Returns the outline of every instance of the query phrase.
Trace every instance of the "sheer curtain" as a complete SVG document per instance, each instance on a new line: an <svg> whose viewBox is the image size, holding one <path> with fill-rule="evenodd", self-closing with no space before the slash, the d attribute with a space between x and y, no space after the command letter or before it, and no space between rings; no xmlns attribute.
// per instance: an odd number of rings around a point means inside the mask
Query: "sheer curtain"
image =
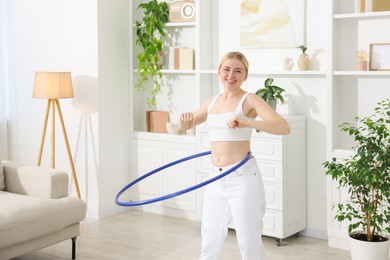
<svg viewBox="0 0 390 260"><path fill-rule="evenodd" d="M8 147L7 128L8 106L7 92L8 86L8 37L8 0L0 0L0 161L8 158Z"/></svg>

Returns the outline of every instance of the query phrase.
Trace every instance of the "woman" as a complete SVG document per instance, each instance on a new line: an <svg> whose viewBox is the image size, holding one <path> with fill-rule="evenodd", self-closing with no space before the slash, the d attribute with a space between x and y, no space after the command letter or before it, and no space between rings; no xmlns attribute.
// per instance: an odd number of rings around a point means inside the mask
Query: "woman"
<svg viewBox="0 0 390 260"><path fill-rule="evenodd" d="M211 146L211 165L210 179L229 169L243 160L250 150L250 140L252 128L273 134L289 134L290 130L288 122L265 103L259 96L244 91L241 86L248 76L248 61L241 52L229 52L221 60L218 70L219 78L224 88L223 92L205 101L198 110L181 114L179 126L181 131L185 131L205 121L209 131ZM240 252L243 260L255 260L264 259L264 252L261 239L262 229L262 219L265 209L264 186L255 159L251 158L250 160L234 172L219 180L210 184L206 188L203 205L202 226L201 234L202 238L201 260L211 259L216 260L220 258L220 252L225 238L227 234L229 221L233 218ZM254 120L258 115L262 120Z"/></svg>

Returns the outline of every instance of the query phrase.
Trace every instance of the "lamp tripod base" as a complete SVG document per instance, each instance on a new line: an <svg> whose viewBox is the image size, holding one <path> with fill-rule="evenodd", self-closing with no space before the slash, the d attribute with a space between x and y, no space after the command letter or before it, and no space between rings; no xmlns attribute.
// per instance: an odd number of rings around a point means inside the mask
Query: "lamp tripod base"
<svg viewBox="0 0 390 260"><path fill-rule="evenodd" d="M81 198L79 186L77 177L71 152L67 135L60 106L58 99L48 99L47 107L46 108L46 112L42 134L40 148L37 165L39 166L41 165L42 155L45 139L48 119L51 107L52 113L52 124L51 157L51 168L55 169L55 113L56 107L58 113L65 142L67 150L68 158L70 162L72 173L72 175L76 189L77 195L80 199Z"/></svg>

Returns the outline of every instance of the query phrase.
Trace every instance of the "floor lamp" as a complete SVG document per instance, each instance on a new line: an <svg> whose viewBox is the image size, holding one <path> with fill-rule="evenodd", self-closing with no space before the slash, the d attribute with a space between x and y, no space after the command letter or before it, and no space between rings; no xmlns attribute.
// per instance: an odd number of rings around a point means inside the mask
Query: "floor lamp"
<svg viewBox="0 0 390 260"><path fill-rule="evenodd" d="M48 99L46 110L46 113L44 121L44 125L42 133L40 148L37 165L40 166L41 162L49 115L51 109L52 115L52 125L51 148L51 168L55 169L55 112L57 110L61 125L69 160L71 165L72 173L78 197L81 199L79 187L71 152L65 127L60 106L59 99L69 98L73 98L73 90L71 72L36 72L35 76L33 92L33 98Z"/></svg>

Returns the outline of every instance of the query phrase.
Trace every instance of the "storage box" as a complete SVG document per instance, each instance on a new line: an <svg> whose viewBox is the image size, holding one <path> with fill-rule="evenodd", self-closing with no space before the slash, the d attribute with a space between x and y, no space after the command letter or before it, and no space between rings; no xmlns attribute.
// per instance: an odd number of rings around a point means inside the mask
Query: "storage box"
<svg viewBox="0 0 390 260"><path fill-rule="evenodd" d="M193 70L195 66L194 57L194 49L190 48L186 48L172 47L170 51L170 56L169 61L170 59L170 66L169 64L170 69Z"/></svg>
<svg viewBox="0 0 390 260"><path fill-rule="evenodd" d="M150 132L163 133L167 133L166 124L169 120L169 112L167 111L146 111L146 115L147 131Z"/></svg>

